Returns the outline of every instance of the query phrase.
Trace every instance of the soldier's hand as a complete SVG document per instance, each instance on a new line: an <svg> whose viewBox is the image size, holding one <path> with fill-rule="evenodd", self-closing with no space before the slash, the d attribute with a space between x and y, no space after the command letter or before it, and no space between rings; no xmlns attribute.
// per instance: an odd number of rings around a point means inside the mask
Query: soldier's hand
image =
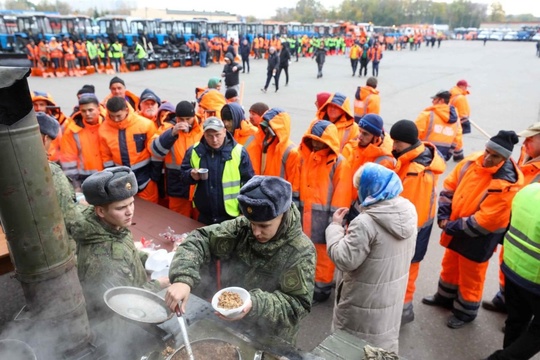
<svg viewBox="0 0 540 360"><path fill-rule="evenodd" d="M188 300L191 290L190 286L184 283L174 283L168 287L167 291L165 295L165 301L168 307L174 312L176 311L176 307L181 301L181 307L180 309L182 313L185 313L187 300Z"/></svg>

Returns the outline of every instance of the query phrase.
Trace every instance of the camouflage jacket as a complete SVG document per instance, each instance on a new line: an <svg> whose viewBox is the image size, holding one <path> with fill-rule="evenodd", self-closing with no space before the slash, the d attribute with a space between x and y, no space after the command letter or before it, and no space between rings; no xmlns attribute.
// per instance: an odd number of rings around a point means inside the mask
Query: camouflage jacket
<svg viewBox="0 0 540 360"><path fill-rule="evenodd" d="M54 186L58 200L60 209L64 218L66 229L69 236L69 244L70 250L74 253L76 249L76 245L73 236L73 227L82 220L81 211L85 208L82 206L77 204L74 189L70 181L66 176L59 165L49 161L49 166L52 176Z"/></svg>
<svg viewBox="0 0 540 360"><path fill-rule="evenodd" d="M110 288L121 286L141 287L154 292L161 290L158 280L148 281L143 261L147 258L147 254L138 251L135 246L131 232L127 227L118 231L100 220L96 214L93 206L90 206L82 212L84 218L74 229L74 237L77 243L78 263L78 274L90 312L96 306L98 311L103 305L103 294Z"/></svg>
<svg viewBox="0 0 540 360"><path fill-rule="evenodd" d="M299 212L294 204L286 214L274 238L266 243L259 243L252 234L250 222L243 216L218 224L203 227L192 232L188 236L178 248L170 268L169 274L171 282L182 282L194 287L201 279L199 271L202 265L210 262L211 257L219 259L221 263L221 287L239 286L249 290L253 305L252 309L241 322L248 322L247 326L258 336L267 334L280 337L292 343L295 342L300 320L310 312L312 303L316 255L313 243L302 231Z"/></svg>

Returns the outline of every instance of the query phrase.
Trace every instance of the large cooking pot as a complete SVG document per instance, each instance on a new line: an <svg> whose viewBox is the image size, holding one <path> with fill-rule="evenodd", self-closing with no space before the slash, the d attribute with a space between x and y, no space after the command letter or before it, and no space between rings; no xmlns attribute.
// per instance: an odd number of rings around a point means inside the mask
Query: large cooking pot
<svg viewBox="0 0 540 360"><path fill-rule="evenodd" d="M6 359L29 360L36 360L37 358L32 348L26 343L22 341L14 339L5 339L0 341L0 359Z"/></svg>
<svg viewBox="0 0 540 360"><path fill-rule="evenodd" d="M119 315L129 320L141 323L150 324L160 324L172 318L173 314L167 306L163 298L152 292L140 288L123 286L112 288L106 291L104 295L104 300L108 307Z"/></svg>
<svg viewBox="0 0 540 360"><path fill-rule="evenodd" d="M241 360L241 354L238 347L228 342L218 339L202 339L191 342L191 346L193 353L193 357L197 360ZM182 346L165 360L185 360L189 359L185 346Z"/></svg>

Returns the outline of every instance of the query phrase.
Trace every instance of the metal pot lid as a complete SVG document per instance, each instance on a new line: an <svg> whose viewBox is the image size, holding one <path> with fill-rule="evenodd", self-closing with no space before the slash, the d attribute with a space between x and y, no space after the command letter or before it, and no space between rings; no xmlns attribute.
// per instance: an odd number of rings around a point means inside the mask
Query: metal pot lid
<svg viewBox="0 0 540 360"><path fill-rule="evenodd" d="M171 318L173 314L167 306L163 298L154 293L144 289L133 287L115 287L106 291L104 295L104 300L109 308L121 316L133 321L150 324L157 324L162 323Z"/></svg>
<svg viewBox="0 0 540 360"><path fill-rule="evenodd" d="M35 353L31 347L26 343L22 341L15 339L4 339L0 341L0 359L6 359L31 360L37 360Z"/></svg>

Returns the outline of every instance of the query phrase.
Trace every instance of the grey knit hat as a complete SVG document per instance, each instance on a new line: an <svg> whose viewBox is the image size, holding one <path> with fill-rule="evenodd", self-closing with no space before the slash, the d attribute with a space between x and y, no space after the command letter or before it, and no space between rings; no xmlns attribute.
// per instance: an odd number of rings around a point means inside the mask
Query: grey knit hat
<svg viewBox="0 0 540 360"><path fill-rule="evenodd" d="M254 176L240 189L240 193L237 199L241 210L244 216L252 221L261 222L269 221L274 219L285 212L291 207L292 199L292 188L290 183L280 177L270 176Z"/></svg>
<svg viewBox="0 0 540 360"><path fill-rule="evenodd" d="M130 168L125 166L118 166L120 167L109 168L93 174L84 181L82 185L82 190L87 202L92 205L103 205L127 199L137 194L138 188L136 177Z"/></svg>
<svg viewBox="0 0 540 360"><path fill-rule="evenodd" d="M41 134L49 136L53 140L57 138L60 130L60 126L57 120L53 117L43 112L36 112L36 116Z"/></svg>

